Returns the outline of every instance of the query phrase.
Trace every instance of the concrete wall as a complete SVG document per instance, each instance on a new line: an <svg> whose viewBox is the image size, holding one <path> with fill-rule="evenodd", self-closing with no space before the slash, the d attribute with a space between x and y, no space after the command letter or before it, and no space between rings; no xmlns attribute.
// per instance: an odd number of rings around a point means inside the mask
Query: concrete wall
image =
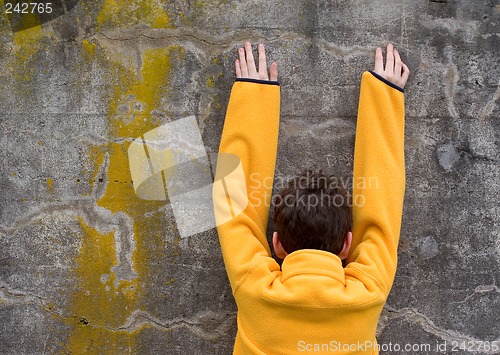
<svg viewBox="0 0 500 355"><path fill-rule="evenodd" d="M230 354L235 334L235 306L226 277L215 229L181 239L169 201L144 201L134 194L126 149L135 138L156 127L190 115L196 115L207 153L217 151L233 74L234 51L244 40L267 43L268 57L279 62L282 91L282 110L277 177L290 177L305 168L319 168L348 178L351 169L360 74L372 66L374 49L391 41L400 49L412 72L406 92L406 142L407 186L397 279L379 323L378 337L380 344L431 344L433 349L409 353L451 353L456 341L483 347L478 353L499 353L488 348L492 341L500 341L500 173L499 124L500 104L500 2L496 0L405 0L371 1L306 0L248 1L220 0L110 0L72 2L64 15L23 31L10 26L8 17L0 15L0 354L56 353Z"/></svg>

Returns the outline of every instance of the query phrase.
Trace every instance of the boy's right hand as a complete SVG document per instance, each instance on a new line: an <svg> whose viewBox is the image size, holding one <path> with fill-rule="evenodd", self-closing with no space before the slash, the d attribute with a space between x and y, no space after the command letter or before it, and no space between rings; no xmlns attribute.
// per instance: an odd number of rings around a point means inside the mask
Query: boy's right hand
<svg viewBox="0 0 500 355"><path fill-rule="evenodd" d="M375 59L375 63L374 72L382 77L387 80L403 89L405 85L409 76L410 72L406 64L403 63L397 50L393 48L393 45L389 43L387 46L386 56L386 60L385 69L383 63L383 57L381 48L376 48Z"/></svg>

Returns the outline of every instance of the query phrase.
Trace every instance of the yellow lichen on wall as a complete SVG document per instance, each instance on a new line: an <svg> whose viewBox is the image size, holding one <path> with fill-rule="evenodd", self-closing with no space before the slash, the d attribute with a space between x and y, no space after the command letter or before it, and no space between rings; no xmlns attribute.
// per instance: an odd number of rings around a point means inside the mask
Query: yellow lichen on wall
<svg viewBox="0 0 500 355"><path fill-rule="evenodd" d="M160 1L156 0L104 0L101 6L100 11L96 19L99 27L103 27L108 26L112 27L116 26L123 27L132 27L138 24L147 24L154 28L168 28L172 26L169 18L162 6Z"/></svg>
<svg viewBox="0 0 500 355"><path fill-rule="evenodd" d="M109 327L121 322L125 322L129 313L128 308L135 306L133 297L130 293L130 289L135 286L138 282L120 282L118 288L114 288L115 276L110 272L110 268L117 265L114 243L114 233L103 234L88 225L83 219L78 219L85 237L77 260L78 266L77 272L79 276L80 290L74 297L72 305L73 311L72 323L73 329L67 351L73 354L90 353L117 353L124 352L133 347L134 338L118 331L109 331Z"/></svg>
<svg viewBox="0 0 500 355"><path fill-rule="evenodd" d="M54 192L53 185L53 179L49 177L49 178L46 179L47 187L48 191L52 193Z"/></svg>
<svg viewBox="0 0 500 355"><path fill-rule="evenodd" d="M93 59L95 55L96 45L87 39L83 39L82 44L84 50L83 52L86 57L86 59L91 60Z"/></svg>
<svg viewBox="0 0 500 355"><path fill-rule="evenodd" d="M46 37L51 37L52 34L47 31L40 25L21 31L15 32L13 35L13 51L12 63L8 66L13 72L13 76L16 80L23 81L29 81L36 67L36 53L43 48L43 39ZM37 14L27 14L21 18L23 22L23 26L32 23L40 23Z"/></svg>
<svg viewBox="0 0 500 355"><path fill-rule="evenodd" d="M72 303L72 314L76 315L67 348L70 353L115 353L134 352L135 337L140 330L132 332L122 329L133 312L142 304L147 291L142 286L150 284L152 271L150 266L151 260L161 258L166 250L166 220L161 209L166 203L162 201L145 201L138 198L134 191L129 169L127 151L132 139L139 137L148 131L157 127L158 123L151 119L151 110L161 110L160 99L169 93L169 82L171 74L171 57L173 52L182 58L184 49L178 46L142 50L142 63L140 71L112 60L98 44L82 40L82 56L84 60L97 61L105 70L109 84L108 123L108 143L90 146L88 156L95 164L90 183L94 191L105 189L96 202L98 208L106 209L116 215L126 216L133 225L133 241L135 245L132 255L131 267L135 275L132 281L119 280L111 269L125 260L119 260L115 244L116 233L106 234L102 233L88 221L80 220L83 236L83 243L76 271L80 291L74 293ZM101 176L103 170L107 176Z"/></svg>

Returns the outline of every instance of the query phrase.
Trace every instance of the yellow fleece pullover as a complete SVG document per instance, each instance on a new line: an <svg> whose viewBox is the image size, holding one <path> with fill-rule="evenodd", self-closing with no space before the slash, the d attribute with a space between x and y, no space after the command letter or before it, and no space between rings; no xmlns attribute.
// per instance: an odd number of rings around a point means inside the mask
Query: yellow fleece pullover
<svg viewBox="0 0 500 355"><path fill-rule="evenodd" d="M286 256L281 267L272 257L265 233L268 219L277 150L280 104L280 86L253 80L237 80L232 89L219 151L239 158L238 168L227 169L219 158L213 192L219 238L228 276L238 309L237 322L238 329L233 354L302 354L306 353L355 354L378 354L378 346L375 336L378 320L394 279L397 261L397 248L401 223L405 185L404 144L404 96L403 91L372 72L365 72L362 77L354 155L353 198L353 242L345 269L338 256L325 251L308 249L295 251ZM232 214L227 218L228 204ZM228 170L241 172L229 174Z"/></svg>

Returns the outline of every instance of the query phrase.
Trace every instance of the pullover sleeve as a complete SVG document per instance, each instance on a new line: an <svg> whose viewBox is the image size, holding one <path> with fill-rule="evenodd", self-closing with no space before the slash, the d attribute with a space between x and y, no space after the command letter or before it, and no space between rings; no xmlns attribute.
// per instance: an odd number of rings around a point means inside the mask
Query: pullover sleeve
<svg viewBox="0 0 500 355"><path fill-rule="evenodd" d="M266 236L266 230L272 191L277 149L280 107L280 88L277 82L268 82L240 79L235 82L231 92L219 149L216 173L213 189L214 205L218 234L227 273L234 293L254 266L261 261L273 261Z"/></svg>
<svg viewBox="0 0 500 355"><path fill-rule="evenodd" d="M387 296L393 283L397 264L397 249L400 233L405 187L404 136L404 97L403 90L372 72L364 72L362 78L356 132L354 157L353 192L353 239L347 269L354 268L372 279Z"/></svg>

